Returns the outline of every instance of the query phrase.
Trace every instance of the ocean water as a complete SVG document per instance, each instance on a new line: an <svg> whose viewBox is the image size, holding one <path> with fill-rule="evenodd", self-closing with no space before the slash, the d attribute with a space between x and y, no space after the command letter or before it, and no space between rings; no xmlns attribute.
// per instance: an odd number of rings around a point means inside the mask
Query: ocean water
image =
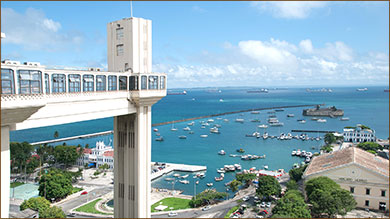
<svg viewBox="0 0 390 219"><path fill-rule="evenodd" d="M276 112L277 118L285 125L281 127L269 127L266 131L273 136L289 132L293 129L342 131L344 126L354 126L359 123L375 129L378 138L389 138L389 93L383 91L386 87L369 87L367 92L357 92L355 87L346 87L344 88L332 88L333 93L308 93L305 89L295 88L279 90L272 89L267 93L247 93L248 88L220 88L221 92L217 90L197 89L187 89L187 95L169 95L153 106L153 123L157 123L224 112L255 108L323 103L327 106L334 106L344 110L345 117L349 117L350 121L341 121L337 118L327 118L327 123L318 123L302 116L302 108L287 108L282 112ZM206 183L213 182L216 189L220 191L225 191L224 183L234 179L234 173L226 173L223 182L215 182L214 177L219 175L216 170L226 164L240 163L246 169L253 167L260 169L267 164L270 170L284 169L288 171L294 163L303 161L303 159L291 156L291 151L298 148L304 150L313 152L318 151L322 141L308 141L292 140L282 141L274 139L258 139L244 136L258 130L261 134L265 131L255 126L265 123L268 117L267 111L261 111L259 115L248 113L226 115L220 117L230 121L226 122L214 118L214 124L221 124L220 134L212 134L208 131L211 126L201 129L200 120L195 120L195 125L189 127L196 133L190 134L183 129L189 122L176 123L177 132L170 131L172 125L165 125L157 127L164 138L163 142L153 141L157 137L153 132L152 155L153 161L203 165L207 166L206 176L196 187L197 193L207 188ZM56 130L60 133L60 137L65 137L109 130L113 130L113 118L106 118L97 120L11 132L11 141L25 141L32 142L53 139L53 135ZM153 187L184 190L184 194L194 194L195 182L191 175L187 178L191 183L187 185L165 181L164 177L172 177L173 173L152 182ZM98 140L102 140L107 144L112 144L112 135L93 138L72 140L65 142L69 145L88 144L93 147ZM266 159L262 159L251 161L243 161L239 158L229 157L229 154L237 154L236 149L243 148L246 154L266 155ZM223 156L217 155L217 151L224 149L228 155ZM245 120L244 124L233 122L237 117ZM299 124L296 120L305 118L307 122L304 124ZM323 136L323 134L309 133L311 137ZM253 119L260 119L261 123L249 122ZM178 139L179 135L186 135L188 139ZM208 138L200 138L201 134L208 134ZM291 118L286 117L291 113L296 115ZM300 133L291 133L295 135Z"/></svg>

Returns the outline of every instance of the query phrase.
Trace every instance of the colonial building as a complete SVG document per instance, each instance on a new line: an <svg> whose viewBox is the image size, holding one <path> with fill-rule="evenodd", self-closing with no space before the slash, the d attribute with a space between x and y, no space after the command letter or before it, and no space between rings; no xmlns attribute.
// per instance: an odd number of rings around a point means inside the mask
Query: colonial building
<svg viewBox="0 0 390 219"><path fill-rule="evenodd" d="M369 129L370 128L365 128L360 124L358 124L357 127L348 127L344 128L343 133L344 138L344 142L351 142L355 143L368 142L374 142L376 141L375 130Z"/></svg>
<svg viewBox="0 0 390 219"><path fill-rule="evenodd" d="M373 154L356 147L350 147L329 154L325 154L314 158L305 171L303 177L305 181L315 177L324 176L328 177L337 183L343 188L351 192L357 203L357 207L383 211L389 209L389 161Z"/></svg>
<svg viewBox="0 0 390 219"><path fill-rule="evenodd" d="M110 146L106 146L103 141L99 141L97 142L96 143L96 147L91 149L89 148L84 148L84 154L77 161L77 165L81 166L85 166L86 163L89 167L95 167L97 168L105 164L108 164L110 170L114 168L114 149Z"/></svg>

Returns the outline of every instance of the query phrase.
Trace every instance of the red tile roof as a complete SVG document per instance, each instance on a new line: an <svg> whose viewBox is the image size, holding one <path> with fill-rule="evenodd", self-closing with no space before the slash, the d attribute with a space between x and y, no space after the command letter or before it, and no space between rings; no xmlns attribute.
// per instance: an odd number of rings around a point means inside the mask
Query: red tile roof
<svg viewBox="0 0 390 219"><path fill-rule="evenodd" d="M110 157L114 157L114 151L108 151L104 152L103 156Z"/></svg>
<svg viewBox="0 0 390 219"><path fill-rule="evenodd" d="M84 148L83 153L86 154L92 154L92 150L89 148Z"/></svg>

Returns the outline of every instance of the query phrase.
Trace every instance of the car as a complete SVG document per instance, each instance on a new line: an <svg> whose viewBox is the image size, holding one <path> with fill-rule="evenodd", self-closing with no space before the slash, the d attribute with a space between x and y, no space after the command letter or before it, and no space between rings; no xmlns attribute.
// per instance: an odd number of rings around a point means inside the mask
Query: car
<svg viewBox="0 0 390 219"><path fill-rule="evenodd" d="M260 215L256 215L256 218L264 218L264 216Z"/></svg>
<svg viewBox="0 0 390 219"><path fill-rule="evenodd" d="M255 200L259 200L259 197L257 196L254 197Z"/></svg>
<svg viewBox="0 0 390 219"><path fill-rule="evenodd" d="M264 202L263 201L260 205L261 208L265 208L266 207L266 203Z"/></svg>
<svg viewBox="0 0 390 219"><path fill-rule="evenodd" d="M85 195L89 193L87 191L83 191L81 194L81 195Z"/></svg>
<svg viewBox="0 0 390 219"><path fill-rule="evenodd" d="M259 214L264 216L264 215L268 214L268 211L266 210L262 210Z"/></svg>
<svg viewBox="0 0 390 219"><path fill-rule="evenodd" d="M266 205L267 208L270 208L271 206L271 202L267 202Z"/></svg>
<svg viewBox="0 0 390 219"><path fill-rule="evenodd" d="M244 201L248 201L250 199L249 196L244 196L242 200Z"/></svg>
<svg viewBox="0 0 390 219"><path fill-rule="evenodd" d="M206 206L202 208L202 211L206 211L212 208L210 206Z"/></svg>
<svg viewBox="0 0 390 219"><path fill-rule="evenodd" d="M76 217L76 214L75 213L71 213L66 216L68 217Z"/></svg>
<svg viewBox="0 0 390 219"><path fill-rule="evenodd" d="M168 216L171 217L177 216L179 214L175 212L170 211L172 212L169 212Z"/></svg>

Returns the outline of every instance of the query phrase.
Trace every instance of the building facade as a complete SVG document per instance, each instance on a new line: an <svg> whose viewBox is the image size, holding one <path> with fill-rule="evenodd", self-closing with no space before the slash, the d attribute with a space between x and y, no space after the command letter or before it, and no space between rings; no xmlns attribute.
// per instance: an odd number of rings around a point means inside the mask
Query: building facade
<svg viewBox="0 0 390 219"><path fill-rule="evenodd" d="M328 177L337 183L343 188L351 192L357 203L357 207L366 209L366 208L374 210L384 211L389 209L389 161L373 154L356 147L350 147L328 154L324 154L314 158L304 172L303 177L305 181L316 177L323 176Z"/></svg>
<svg viewBox="0 0 390 219"><path fill-rule="evenodd" d="M355 143L370 142L374 142L376 141L375 130L370 129L362 127L363 126L359 124L355 127L348 127L343 129L343 132L344 142L351 142Z"/></svg>
<svg viewBox="0 0 390 219"><path fill-rule="evenodd" d="M106 146L103 141L98 141L95 148L84 148L83 155L76 161L77 165L81 166L85 166L86 164L90 167L94 167L98 168L103 165L106 164L110 167L108 168L112 170L114 169L114 150L112 146Z"/></svg>

